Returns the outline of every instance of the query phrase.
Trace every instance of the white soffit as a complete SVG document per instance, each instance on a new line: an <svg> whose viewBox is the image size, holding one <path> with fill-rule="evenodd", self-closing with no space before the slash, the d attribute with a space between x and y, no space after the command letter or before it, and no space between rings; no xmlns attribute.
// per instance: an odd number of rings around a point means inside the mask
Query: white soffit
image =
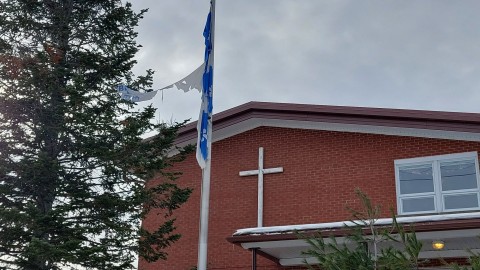
<svg viewBox="0 0 480 270"><path fill-rule="evenodd" d="M416 233L417 239L424 243L422 249L419 255L423 259L447 258L458 257L467 257L471 254L467 250L476 252L480 251L480 241L477 237L480 233L480 229L467 229L465 230L454 230L442 231L420 232ZM242 243L242 247L245 249L257 248L263 252L278 259L281 266L293 266L304 265L305 260L310 264L316 264L316 259L311 257L307 257L301 253L308 250L311 246L304 240L298 239L296 240L286 240ZM438 251L434 250L431 246L432 240L443 240L446 245L444 250ZM390 246L394 246L395 248L402 249L401 244L390 242L379 243L381 249ZM336 240L339 244L345 244L349 245L345 237L337 237ZM330 238L325 238L325 242L331 242Z"/></svg>
<svg viewBox="0 0 480 270"><path fill-rule="evenodd" d="M291 128L298 129L319 130L362 133L401 136L421 137L428 138L443 139L469 141L480 141L480 134L476 133L453 131L438 130L411 128L382 126L364 125L337 123L289 120L271 119L258 118L252 118L226 127L213 132L213 141L219 141L238 134L263 126L270 127Z"/></svg>
<svg viewBox="0 0 480 270"><path fill-rule="evenodd" d="M412 128L365 125L309 121L289 120L273 119L258 118L252 118L218 129L214 129L212 136L214 142L220 141L228 138L262 126L269 127L289 128L296 129L318 130L360 133L399 136L421 137L424 138L443 139L465 141L480 141L480 133L452 131L424 129ZM197 140L196 136L195 138L178 144L179 147L183 147L189 144L195 144ZM168 155L178 154L178 150L174 149Z"/></svg>

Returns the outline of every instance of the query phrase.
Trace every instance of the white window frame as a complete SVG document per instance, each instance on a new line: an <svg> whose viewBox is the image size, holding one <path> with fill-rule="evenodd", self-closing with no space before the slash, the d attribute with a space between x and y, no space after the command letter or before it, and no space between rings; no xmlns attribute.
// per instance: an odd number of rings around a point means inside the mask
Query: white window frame
<svg viewBox="0 0 480 270"><path fill-rule="evenodd" d="M437 213L480 210L480 178L477 152L463 152L465 153L460 153L441 155L422 157L396 160L394 161L395 169L395 174L397 205L397 211L399 215L409 215ZM474 161L476 174L477 185L477 189L468 189L448 191L443 191L440 173L440 164L444 162L456 162L458 161ZM407 194L400 194L400 181L399 172L401 168L415 166L419 166L422 165L432 165L434 192ZM471 208L451 209L449 210L445 209L444 196L449 194L454 195L470 194L472 193L476 193L479 207ZM404 212L403 209L402 199L409 198L433 197L434 199L434 211L428 211Z"/></svg>

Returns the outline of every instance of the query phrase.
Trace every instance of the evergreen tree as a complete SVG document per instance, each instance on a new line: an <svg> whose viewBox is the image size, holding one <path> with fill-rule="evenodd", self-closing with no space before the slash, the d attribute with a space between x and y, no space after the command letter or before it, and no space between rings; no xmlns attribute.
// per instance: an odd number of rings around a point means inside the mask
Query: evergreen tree
<svg viewBox="0 0 480 270"><path fill-rule="evenodd" d="M134 269L136 253L150 262L166 258L165 248L178 239L170 213L187 200L191 189L177 187L174 181L178 174L168 168L175 162L181 160L190 149L178 149L181 153L169 158L176 132L184 123L168 125L151 122L156 110L151 107L135 111L132 103L120 99L115 87L121 83L142 91L149 91L153 72L149 70L144 76L135 77L130 71L135 63L133 58L139 47L135 42L136 33L134 29L146 10L135 13L130 4L117 0L0 0L0 269ZM152 210L166 218L154 231L140 229L140 220ZM159 135L149 140L142 140L143 134L157 130ZM157 185L146 181L157 174L165 180Z"/></svg>

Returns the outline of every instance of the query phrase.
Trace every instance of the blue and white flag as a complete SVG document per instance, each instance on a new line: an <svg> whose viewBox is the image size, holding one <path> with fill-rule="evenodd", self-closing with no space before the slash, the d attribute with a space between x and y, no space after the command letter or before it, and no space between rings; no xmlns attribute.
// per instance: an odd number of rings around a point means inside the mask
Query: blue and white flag
<svg viewBox="0 0 480 270"><path fill-rule="evenodd" d="M197 125L198 134L197 145L197 150L196 157L199 164L202 169L206 167L206 162L209 157L212 129L212 112L213 108L212 104L213 94L213 35L212 6L208 15L207 20L203 34L205 38L205 45L204 68L202 82L202 100L199 118Z"/></svg>
<svg viewBox="0 0 480 270"><path fill-rule="evenodd" d="M117 86L117 90L120 94L122 99L128 100L134 102L139 102L149 100L153 98L156 95L157 91L145 92L141 92L130 89L130 88L123 84L119 84L121 85Z"/></svg>
<svg viewBox="0 0 480 270"><path fill-rule="evenodd" d="M205 63L201 65L189 75L182 79L177 82L160 89L159 90L161 91L175 87L179 90L183 90L185 92L195 89L201 92L202 86L203 75L205 71Z"/></svg>

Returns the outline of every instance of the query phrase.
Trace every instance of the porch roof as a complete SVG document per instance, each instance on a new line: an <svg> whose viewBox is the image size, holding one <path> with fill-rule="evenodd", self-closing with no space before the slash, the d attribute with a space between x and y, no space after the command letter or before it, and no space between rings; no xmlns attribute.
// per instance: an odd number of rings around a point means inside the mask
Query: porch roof
<svg viewBox="0 0 480 270"><path fill-rule="evenodd" d="M301 253L310 248L309 244L297 234L300 233L303 237L321 236L326 238L334 236L339 243L348 243L345 237L349 231L344 225L354 225L349 221L312 224L306 224L239 229L231 237L226 238L230 242L236 244L246 249L256 249L257 253L283 266L303 265L305 260L310 263L314 263L316 259L307 257ZM415 231L419 240L423 242L423 246L420 258L460 258L469 256L467 250L480 251L480 212L471 212L469 213L459 213L403 217L398 217L397 222L403 224L406 229ZM433 240L441 240L445 242L445 248L439 251L432 249L431 244ZM380 227L393 224L391 218L376 219L375 225ZM398 245L398 244L390 242L381 245Z"/></svg>

